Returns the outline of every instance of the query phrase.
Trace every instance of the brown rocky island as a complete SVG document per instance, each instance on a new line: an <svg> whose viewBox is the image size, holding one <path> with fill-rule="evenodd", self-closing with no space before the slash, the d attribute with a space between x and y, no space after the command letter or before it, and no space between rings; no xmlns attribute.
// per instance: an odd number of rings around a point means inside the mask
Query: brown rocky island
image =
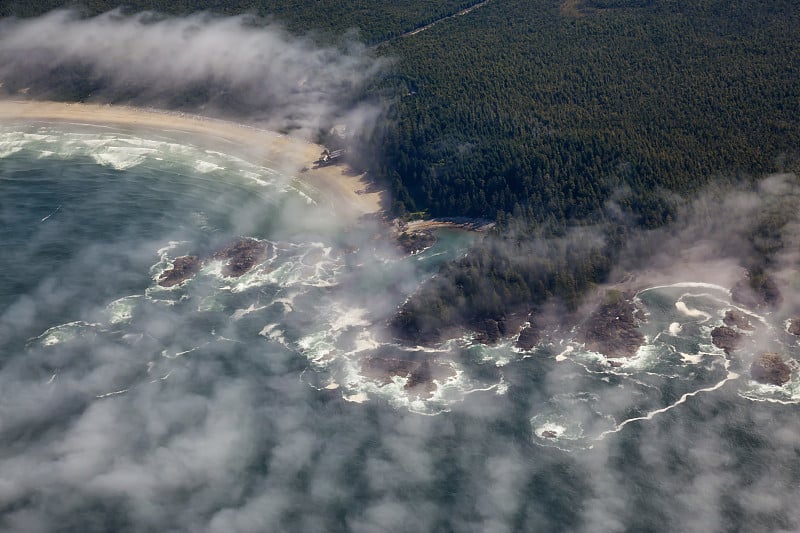
<svg viewBox="0 0 800 533"><path fill-rule="evenodd" d="M762 354L751 364L750 371L752 379L761 383L781 386L788 382L791 376L791 368L778 353L766 352Z"/></svg>
<svg viewBox="0 0 800 533"><path fill-rule="evenodd" d="M206 259L196 255L181 256L175 259L171 268L164 271L158 278L158 284L163 287L171 287L179 284L193 277L207 262L216 260L224 262L222 274L228 277L240 277L265 260L271 248L269 243L252 238L240 238L213 252Z"/></svg>
<svg viewBox="0 0 800 533"><path fill-rule="evenodd" d="M161 287L171 287L181 283L186 280L194 276L203 266L203 260L196 255L178 257L174 260L171 268L163 272L159 277L158 282Z"/></svg>
<svg viewBox="0 0 800 533"><path fill-rule="evenodd" d="M637 316L638 309L628 296L619 291L608 291L603 302L590 316L579 329L579 337L588 350L594 351L602 354L607 358L629 358L635 356L645 339L637 324Z"/></svg>
<svg viewBox="0 0 800 533"><path fill-rule="evenodd" d="M221 249L215 252L211 256L211 260L220 260L225 262L222 271L223 275L230 277L240 277L249 271L255 266L265 260L269 251L269 247L268 243L251 238L242 238L233 242Z"/></svg>
<svg viewBox="0 0 800 533"><path fill-rule="evenodd" d="M725 326L718 326L711 331L712 343L717 347L723 349L726 355L730 355L738 346L742 338L742 334L735 329Z"/></svg>

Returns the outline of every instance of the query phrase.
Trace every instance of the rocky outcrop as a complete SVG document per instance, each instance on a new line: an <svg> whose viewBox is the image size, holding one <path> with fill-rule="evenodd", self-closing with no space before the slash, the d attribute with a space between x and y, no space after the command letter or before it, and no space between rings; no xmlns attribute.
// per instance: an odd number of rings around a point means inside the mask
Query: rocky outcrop
<svg viewBox="0 0 800 533"><path fill-rule="evenodd" d="M791 319L790 319L787 330L791 335L800 336L800 317L796 317Z"/></svg>
<svg viewBox="0 0 800 533"><path fill-rule="evenodd" d="M542 338L541 331L537 323L531 315L527 324L521 329L516 345L517 348L525 351L531 350L540 343Z"/></svg>
<svg viewBox="0 0 800 533"><path fill-rule="evenodd" d="M742 338L742 334L733 328L725 326L718 326L711 331L712 342L715 346L724 350L727 355L730 355L738 346Z"/></svg>
<svg viewBox="0 0 800 533"><path fill-rule="evenodd" d="M495 319L490 319L476 320L470 324L471 328L475 333L475 342L477 343L490 345L495 344L504 338L514 334L519 331L523 324L525 319L525 314L517 313L512 313L506 316Z"/></svg>
<svg viewBox="0 0 800 533"><path fill-rule="evenodd" d="M726 326L732 327L736 327L743 330L752 330L754 329L746 315L734 309L726 311L723 321Z"/></svg>
<svg viewBox="0 0 800 533"><path fill-rule="evenodd" d="M376 357L366 357L361 363L361 374L383 385L391 383L394 377L407 378L404 388L420 397L429 398L437 388L433 380L441 380L455 375L454 369L449 365L425 359L419 360Z"/></svg>
<svg viewBox="0 0 800 533"><path fill-rule="evenodd" d="M228 277L237 277L241 276L266 259L271 245L266 242L251 238L240 238L217 250L206 258L194 255L182 256L175 259L170 269L164 271L158 278L158 284L163 287L171 287L181 283L193 277L203 266L208 261L217 260L225 262L222 269L222 274Z"/></svg>
<svg viewBox="0 0 800 533"><path fill-rule="evenodd" d="M256 265L265 260L267 256L269 246L266 242L251 238L241 238L212 254L211 259L225 261L222 271L222 274L229 277L239 277L251 270Z"/></svg>
<svg viewBox="0 0 800 533"><path fill-rule="evenodd" d="M783 360L779 354L771 352L765 352L751 364L750 371L752 379L761 383L776 385L780 386L788 382L791 376L791 368Z"/></svg>
<svg viewBox="0 0 800 533"><path fill-rule="evenodd" d="M602 354L609 358L622 358L633 357L644 342L644 335L638 330L636 315L638 310L633 302L622 294L615 291L609 291L604 302L596 309L581 327L579 331L579 337L588 350L594 351Z"/></svg>
<svg viewBox="0 0 800 533"><path fill-rule="evenodd" d="M171 287L181 283L186 280L194 276L203 266L203 260L197 256L192 255L179 257L174 260L171 268L163 272L159 277L158 284L163 287Z"/></svg>
<svg viewBox="0 0 800 533"><path fill-rule="evenodd" d="M418 253L434 245L437 240L432 231L428 230L422 230L418 231L404 231L398 236L397 241L399 245L405 253L410 254Z"/></svg>

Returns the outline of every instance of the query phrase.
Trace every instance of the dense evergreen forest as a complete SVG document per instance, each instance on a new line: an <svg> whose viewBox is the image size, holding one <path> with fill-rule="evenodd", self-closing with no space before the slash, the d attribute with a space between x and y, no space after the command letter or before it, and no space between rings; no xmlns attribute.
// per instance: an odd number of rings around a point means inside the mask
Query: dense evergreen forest
<svg viewBox="0 0 800 533"><path fill-rule="evenodd" d="M767 173L800 170L800 1L640 0L492 0L464 16L453 17L409 37L399 35L479 2L458 0L342 1L252 0L88 0L80 4L88 15L123 5L134 11L149 9L174 14L206 9L228 15L245 12L274 16L291 31L329 42L352 29L380 55L397 58L393 71L367 88L364 96L383 100L387 119L372 137L360 140L371 174L391 188L395 214L422 213L431 216L469 216L496 219L504 232L502 243L489 241L458 264L449 266L405 307L395 322L409 336L429 337L453 323L498 317L555 294L574 302L587 287L604 278L625 235L618 225L608 223L600 246L557 245L539 252L524 243L525 235L554 236L560 244L567 224L585 225L606 217L604 207L610 199L639 227L653 228L668 223L675 216L674 198L692 194L716 179L745 185ZM33 16L68 4L59 0L8 0L0 6L0 16ZM547 261L519 262L508 257L544 254Z"/></svg>
<svg viewBox="0 0 800 533"><path fill-rule="evenodd" d="M561 16L554 2L508 0L489 4L471 17L462 17L418 35L388 44L387 53L403 58L399 68L409 79L405 94L397 99L397 126L389 133L385 174L392 175L396 196L407 210L494 217L499 212L522 212L535 219L582 217L598 209L609 196L625 185L636 195L659 195L661 188L683 193L693 191L713 177L796 169L800 144L800 44L795 37L800 29L800 11L796 2L761 4L757 2L650 2L647 8L596 10L577 18ZM647 225L663 223L663 209L644 210ZM632 206L651 205L637 200ZM613 2L595 2L605 7Z"/></svg>
<svg viewBox="0 0 800 533"><path fill-rule="evenodd" d="M153 11L175 15L180 15L205 10L224 15L252 14L271 18L283 24L295 34L305 34L311 31L321 34L321 39L333 39L349 31L356 30L359 39L368 44L375 44L412 30L474 4L468 0L398 0L394 1L336 0L315 0L310 2L301 0L95 0L74 1L54 0L6 0L0 4L0 17L14 16L23 17L36 16L57 8L74 7L89 15L96 15L117 8L123 8L126 12Z"/></svg>

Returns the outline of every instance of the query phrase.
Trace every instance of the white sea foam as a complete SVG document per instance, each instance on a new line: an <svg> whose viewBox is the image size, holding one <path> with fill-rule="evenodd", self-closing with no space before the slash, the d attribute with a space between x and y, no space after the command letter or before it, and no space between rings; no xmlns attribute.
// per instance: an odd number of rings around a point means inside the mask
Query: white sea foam
<svg viewBox="0 0 800 533"><path fill-rule="evenodd" d="M256 311L263 310L266 306L257 306L256 304L252 304L248 307L243 309L238 309L231 315L231 319L235 321L239 320L245 316Z"/></svg>
<svg viewBox="0 0 800 533"><path fill-rule="evenodd" d="M216 164L209 161L197 160L194 166L196 171L204 174L212 172L225 170L225 167Z"/></svg>
<svg viewBox="0 0 800 533"><path fill-rule="evenodd" d="M730 291L728 288L714 284L702 282L678 282L672 284L649 287L642 290L639 294L649 291L662 289L681 288L706 288L720 291L726 294L730 295Z"/></svg>
<svg viewBox="0 0 800 533"><path fill-rule="evenodd" d="M141 296L136 295L132 295L115 300L106 306L106 311L109 317L109 322L116 325L130 321L135 309L139 303Z"/></svg>
<svg viewBox="0 0 800 533"><path fill-rule="evenodd" d="M37 342L44 346L51 346L71 340L88 332L99 326L99 324L82 321L76 321L51 327L40 335L30 340L29 342Z"/></svg>
<svg viewBox="0 0 800 533"><path fill-rule="evenodd" d="M574 351L574 347L570 345L568 345L564 350L555 357L555 360L559 362L566 360L568 355L572 353Z"/></svg>
<svg viewBox="0 0 800 533"><path fill-rule="evenodd" d="M103 394L96 395L95 397L99 399L101 399L119 395L123 394L129 391L129 389L122 389L120 390L114 391Z"/></svg>
<svg viewBox="0 0 800 533"><path fill-rule="evenodd" d="M677 301L675 304L676 309L680 312L687 316L694 318L703 318L703 321L706 321L712 318L710 314L700 310L692 309L687 306L685 302L681 301Z"/></svg>

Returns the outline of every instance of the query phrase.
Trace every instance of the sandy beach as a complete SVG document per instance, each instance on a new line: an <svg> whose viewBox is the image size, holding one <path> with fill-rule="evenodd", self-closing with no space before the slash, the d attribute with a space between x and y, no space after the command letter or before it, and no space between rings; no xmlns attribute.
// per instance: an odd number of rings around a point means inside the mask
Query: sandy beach
<svg viewBox="0 0 800 533"><path fill-rule="evenodd" d="M255 163L264 163L284 173L297 177L304 183L320 191L325 201L330 201L339 214L356 219L361 216L380 213L385 192L365 192L370 187L363 175L353 175L347 165L335 165L313 169L313 162L318 159L324 147L310 142L243 124L193 115L149 109L110 105L32 101L0 100L0 121L54 121L81 124L120 126L129 131L139 129L151 131L156 130L177 134L190 134L229 145L235 152L244 154Z"/></svg>

